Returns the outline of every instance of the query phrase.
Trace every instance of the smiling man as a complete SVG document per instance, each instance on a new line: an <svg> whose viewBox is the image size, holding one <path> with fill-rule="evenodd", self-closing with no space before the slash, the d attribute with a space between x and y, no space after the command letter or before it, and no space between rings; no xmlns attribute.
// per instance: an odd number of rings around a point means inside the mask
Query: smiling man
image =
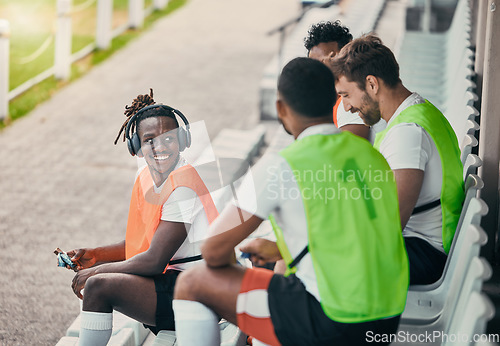
<svg viewBox="0 0 500 346"><path fill-rule="evenodd" d="M308 31L308 35L304 38L304 45L307 50L308 57L319 61L326 62L337 55L343 47L353 39L352 35L347 27L338 20L333 22L329 21L321 22L312 25ZM349 131L359 136L369 140L373 144L376 133L382 131L385 127L386 123L383 119L373 126L366 126L363 121L357 113L346 112L343 107L342 98L339 96L333 109L333 120L335 125L342 131Z"/></svg>
<svg viewBox="0 0 500 346"><path fill-rule="evenodd" d="M337 91L342 97L346 111L357 112L367 125L373 125L383 118L387 123L387 128L377 135L374 146L381 152L394 172L397 184L402 229L410 262L410 284L428 284L437 281L442 273L458 221L464 196L460 152L456 135L448 122L441 112L429 102L416 93L409 91L402 83L399 76L399 66L392 52L375 35L366 35L347 44L335 58L331 59L328 63L336 78L335 84Z"/></svg>
<svg viewBox="0 0 500 346"><path fill-rule="evenodd" d="M67 253L76 266L77 272L72 283L73 292L83 300L79 346L106 345L111 335L113 310L119 311L143 323L154 332L175 329L172 302L174 285L179 274L201 258L199 243L189 239L200 239L218 213L206 187L194 168L181 156L181 152L190 145L190 131L179 127L176 114L188 125L187 120L179 111L167 106L154 104L152 89L150 95L139 95L125 111L127 118L120 131L117 141L123 131L131 154L145 157L147 165L138 172L132 192L125 240L116 244L92 248L83 248L72 250Z"/></svg>

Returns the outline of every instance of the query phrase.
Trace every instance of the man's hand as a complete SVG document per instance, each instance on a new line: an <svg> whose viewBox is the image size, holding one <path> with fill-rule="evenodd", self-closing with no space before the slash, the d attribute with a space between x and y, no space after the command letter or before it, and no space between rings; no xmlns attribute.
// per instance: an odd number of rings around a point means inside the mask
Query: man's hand
<svg viewBox="0 0 500 346"><path fill-rule="evenodd" d="M95 270L94 268L90 268L88 269L83 269L77 272L72 281L72 288L75 294L78 298L83 299L83 297L80 290L84 289L85 284L88 279L92 276L96 274Z"/></svg>
<svg viewBox="0 0 500 346"><path fill-rule="evenodd" d="M251 254L250 259L255 265L262 266L270 262L275 262L281 260L282 258L278 248L275 242L260 238L259 239L255 239L240 247L240 251Z"/></svg>
<svg viewBox="0 0 500 346"><path fill-rule="evenodd" d="M78 271L84 269L89 268L95 265L97 261L96 256L94 249L90 249L86 248L87 249L76 249L68 251L67 254L76 265L75 271Z"/></svg>

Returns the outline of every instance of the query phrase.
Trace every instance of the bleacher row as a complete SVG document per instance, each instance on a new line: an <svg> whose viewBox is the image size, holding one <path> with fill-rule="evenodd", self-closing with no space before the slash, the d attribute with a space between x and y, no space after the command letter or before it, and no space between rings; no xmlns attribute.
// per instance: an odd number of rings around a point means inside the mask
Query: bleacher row
<svg viewBox="0 0 500 346"><path fill-rule="evenodd" d="M277 81L279 73L284 65L289 61L298 56L306 56L307 52L303 41L311 24L323 21L334 20L339 19L343 24L350 28L353 37L357 37L364 33L372 32L377 24L385 4L386 0L354 0L349 2L347 9L343 12L340 6L334 5L327 8L313 8L304 13L301 19L291 31L287 35L282 48L282 53L275 56L273 58L265 68L261 81L259 90L261 119L265 120L272 119L277 119L275 107L275 100L277 88Z"/></svg>
<svg viewBox="0 0 500 346"><path fill-rule="evenodd" d="M400 67L401 78L408 89L417 91L442 111L449 121L456 133L461 148L464 153L462 162L470 151L477 144L473 137L479 126L476 121L479 113L473 104L479 99L475 91L474 53L472 46L471 10L469 0L459 0L449 30L443 33L429 33L409 31L405 32L399 50L396 54Z"/></svg>
<svg viewBox="0 0 500 346"><path fill-rule="evenodd" d="M405 310L402 316L399 331L406 335L417 335L437 333L443 337L418 344L465 345L496 345L481 339L473 343L473 337L485 334L487 321L493 317L495 310L487 296L481 292L483 282L491 276L491 268L487 261L479 256L480 250L488 238L480 225L481 219L488 211L488 207L478 194L485 184L476 172L482 163L479 157L473 153L477 149L480 114L474 106L476 100L473 66L475 54L471 48L471 9L468 0L459 0L450 29L444 33L405 32L397 57L400 64L403 83L411 90L418 92L441 109L454 128L461 148L466 198L442 278L431 285L410 286ZM275 118L274 101L279 67L296 56L305 56L302 40L311 24L323 20L341 19L344 24L352 28L354 37L374 29L386 0L352 0L352 6L344 16L336 5L326 9L314 9L305 14L285 43L281 60L276 56L267 67L261 85L261 110L264 114L263 118ZM211 144L218 158L241 158L240 162L231 160L228 179L237 180L245 166L252 163L264 145L265 128L261 127L251 131L223 130ZM141 324L115 311L112 337L108 345L140 346L150 333ZM246 344L246 337L232 324L221 320L221 337L225 346ZM77 345L80 321L78 317L57 345L62 346ZM278 151L292 141L282 129L278 129L266 151ZM161 331L150 345L175 345L175 332ZM394 345L408 344L408 340L395 340ZM217 196L219 202L228 200L226 196Z"/></svg>
<svg viewBox="0 0 500 346"><path fill-rule="evenodd" d="M405 32L398 56L403 83L411 90L416 91L439 108L447 118L455 131L461 150L461 159L464 166L463 178L465 182L466 196L459 222L443 275L436 283L430 285L410 286L405 310L398 330L414 334L439 332L449 336L465 336L459 340L446 339L434 340L434 344L452 345L471 344L494 345L484 341L474 342L474 338L485 333L487 321L494 316L495 309L488 297L481 292L483 283L491 277L492 271L487 261L479 256L481 246L487 242L487 235L480 226L481 218L489 212L486 203L477 196L484 185L480 177L476 175L478 167L482 165L481 159L473 153L478 145L478 135L480 127L477 121L480 115L474 104L479 99L475 92L474 55L471 40L471 10L470 2L466 0L459 0L449 30L443 33Z"/></svg>

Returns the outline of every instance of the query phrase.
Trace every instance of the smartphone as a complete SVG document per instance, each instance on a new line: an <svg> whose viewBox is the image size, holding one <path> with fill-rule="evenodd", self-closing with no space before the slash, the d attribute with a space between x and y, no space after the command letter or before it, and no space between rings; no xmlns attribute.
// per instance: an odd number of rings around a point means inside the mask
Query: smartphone
<svg viewBox="0 0 500 346"><path fill-rule="evenodd" d="M59 267L63 267L70 266L72 269L76 267L76 264L72 262L71 258L63 251L59 248L57 248L54 250L54 254L56 254L58 258L58 265Z"/></svg>

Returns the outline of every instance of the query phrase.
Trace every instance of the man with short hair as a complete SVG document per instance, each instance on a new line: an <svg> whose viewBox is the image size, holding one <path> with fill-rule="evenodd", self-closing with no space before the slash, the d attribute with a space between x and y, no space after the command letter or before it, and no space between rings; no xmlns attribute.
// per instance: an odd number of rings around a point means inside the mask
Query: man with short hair
<svg viewBox="0 0 500 346"><path fill-rule="evenodd" d="M347 27L342 25L340 21L338 20L333 22L329 21L313 24L308 31L308 35L304 40L304 45L308 52L308 57L324 62L338 54L341 49L354 38ZM333 120L335 125L343 131L349 131L359 136L367 139L373 143L375 138L376 133L384 129L386 124L383 120L371 127L366 126L358 114L347 112L344 109L341 97L338 98L333 109Z"/></svg>
<svg viewBox="0 0 500 346"><path fill-rule="evenodd" d="M442 274L461 211L464 195L460 151L455 133L446 119L438 109L419 95L408 90L402 83L399 76L399 66L392 52L375 35L366 35L347 44L335 58L331 59L328 63L336 79L335 83L337 91L342 97L346 111L358 112L367 125L373 125L383 118L387 123L387 128L378 134L374 145L384 156L394 172L398 188L398 194L402 228L410 263L410 284L427 284L437 281Z"/></svg>
<svg viewBox="0 0 500 346"><path fill-rule="evenodd" d="M333 75L326 65L310 58L296 58L285 66L279 78L277 108L278 116L286 131L294 136L295 142L280 152L263 157L252 169L253 182L248 176L238 192L238 206L230 204L214 222L208 231L210 236L201 247L206 264L195 267L180 276L175 288L174 306L177 338L180 345L219 345L220 337L217 322L221 317L237 325L244 333L270 345L360 345L373 343L370 333L388 335L396 332L405 303L408 285L408 264L400 227L396 186L392 172L383 157L366 141L348 132L341 132L332 124L331 111L336 95ZM284 276L263 268L245 268L233 264L234 247L247 237L269 216L278 242L255 238L239 249L250 254L253 262L259 264L285 259L288 271Z"/></svg>

